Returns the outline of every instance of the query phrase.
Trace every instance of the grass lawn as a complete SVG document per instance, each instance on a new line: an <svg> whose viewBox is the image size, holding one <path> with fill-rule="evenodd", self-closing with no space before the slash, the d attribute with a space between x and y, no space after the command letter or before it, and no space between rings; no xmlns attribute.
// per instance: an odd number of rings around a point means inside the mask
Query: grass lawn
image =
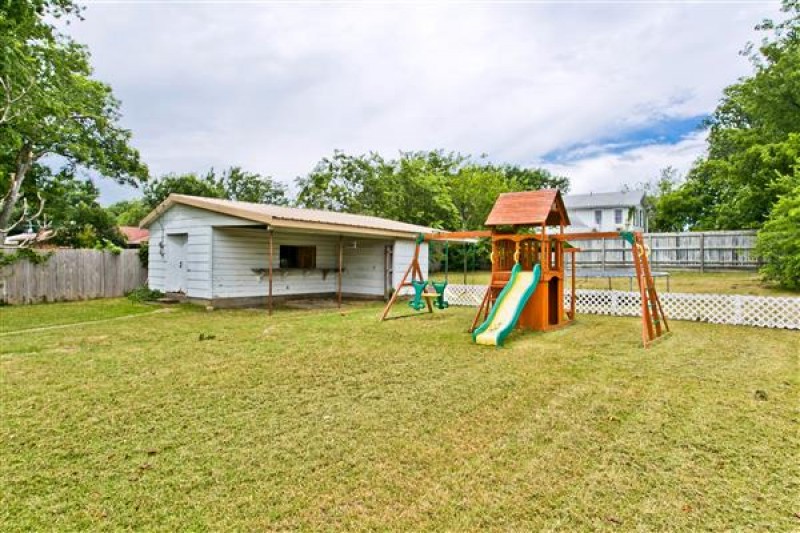
<svg viewBox="0 0 800 533"><path fill-rule="evenodd" d="M131 318L0 336L1 422L0 433L0 530L75 530L91 528L151 530L383 529L446 530L798 530L798 418L800 333L674 321L674 334L645 351L639 347L640 331L637 319L583 316L577 324L554 333L513 335L505 349L474 346L465 332L474 310L457 308L412 319L377 323L378 305L351 306L344 312L282 311L270 318L260 311L205 311L183 306L152 315L120 300L68 304L69 316L104 317L106 310L127 308ZM64 323L54 304L0 309L4 330Z"/></svg>
<svg viewBox="0 0 800 533"><path fill-rule="evenodd" d="M721 294L737 294L767 296L800 296L800 293L781 289L763 282L758 273L742 271L722 272L710 272L704 273L684 271L671 271L670 276L670 292L714 293ZM586 279L578 277L576 281L576 289L609 289L608 278L596 279ZM486 285L490 278L490 273L485 271L476 271L467 273L467 284ZM630 291L630 282L628 278L611 279L611 289ZM450 283L463 283L464 277L462 272L452 272L449 276ZM662 292L667 292L666 282L665 278L655 278L657 289ZM439 281L444 279L444 273L436 273L430 277L435 280ZM634 290L636 290L636 285L634 280Z"/></svg>

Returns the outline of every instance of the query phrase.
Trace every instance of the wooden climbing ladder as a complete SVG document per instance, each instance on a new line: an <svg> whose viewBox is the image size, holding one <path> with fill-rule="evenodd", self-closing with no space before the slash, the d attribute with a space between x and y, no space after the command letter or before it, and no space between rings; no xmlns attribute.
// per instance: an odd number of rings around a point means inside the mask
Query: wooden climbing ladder
<svg viewBox="0 0 800 533"><path fill-rule="evenodd" d="M633 258L641 300L642 314L642 338L644 347L648 347L651 343L669 331L669 326L660 301L650 269L649 250L645 243L641 232L621 232L621 236L631 244L633 249Z"/></svg>

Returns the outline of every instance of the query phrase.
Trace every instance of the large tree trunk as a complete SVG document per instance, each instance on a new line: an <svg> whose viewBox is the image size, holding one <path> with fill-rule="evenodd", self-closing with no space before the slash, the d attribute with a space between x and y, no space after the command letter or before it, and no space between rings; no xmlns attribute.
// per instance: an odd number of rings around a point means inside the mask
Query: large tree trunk
<svg viewBox="0 0 800 533"><path fill-rule="evenodd" d="M33 162L33 151L32 147L29 143L25 143L18 152L15 162L15 170L11 177L11 182L10 187L0 206L0 246L4 243L8 232L11 228L11 216L20 196L21 187L27 173L31 167Z"/></svg>

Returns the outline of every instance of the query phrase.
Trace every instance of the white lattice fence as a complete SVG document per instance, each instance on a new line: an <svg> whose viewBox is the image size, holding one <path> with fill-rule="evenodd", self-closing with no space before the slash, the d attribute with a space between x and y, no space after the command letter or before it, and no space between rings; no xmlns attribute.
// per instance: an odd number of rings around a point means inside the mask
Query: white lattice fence
<svg viewBox="0 0 800 533"><path fill-rule="evenodd" d="M486 286L476 285L448 284L445 290L445 298L450 305L459 306L479 306L484 298Z"/></svg>
<svg viewBox="0 0 800 533"><path fill-rule="evenodd" d="M667 319L699 321L722 324L744 325L771 328L800 329L800 297L771 297L736 295L677 293L659 294ZM578 313L623 316L639 316L641 312L641 300L638 292L598 290L576 290L576 307ZM479 306L487 289L483 286L469 285L449 285L446 290L446 298L451 305L466 306ZM568 292L565 296L565 308L570 306L570 296Z"/></svg>

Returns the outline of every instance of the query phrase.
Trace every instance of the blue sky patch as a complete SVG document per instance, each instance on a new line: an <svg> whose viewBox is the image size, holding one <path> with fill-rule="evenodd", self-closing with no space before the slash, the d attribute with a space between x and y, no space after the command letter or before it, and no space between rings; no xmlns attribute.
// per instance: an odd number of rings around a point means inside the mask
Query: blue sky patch
<svg viewBox="0 0 800 533"><path fill-rule="evenodd" d="M643 146L659 144L676 144L689 135L701 129L704 121L709 115L699 115L691 117L675 118L668 118L639 127L622 131L618 135L599 138L590 142L577 143L569 146L551 151L543 156L542 161L546 163L566 163L605 153L618 154Z"/></svg>

